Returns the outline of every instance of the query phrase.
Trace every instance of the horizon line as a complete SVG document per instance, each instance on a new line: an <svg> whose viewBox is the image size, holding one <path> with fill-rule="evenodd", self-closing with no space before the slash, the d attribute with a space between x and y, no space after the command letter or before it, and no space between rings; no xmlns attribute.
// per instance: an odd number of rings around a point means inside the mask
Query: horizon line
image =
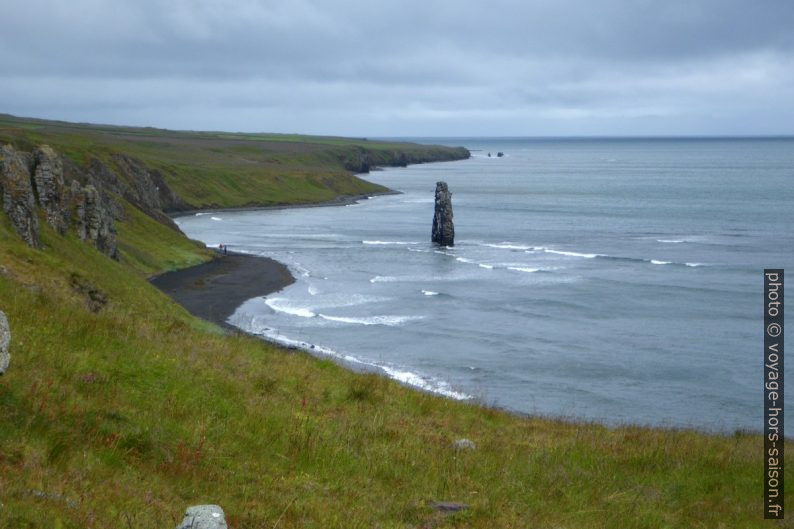
<svg viewBox="0 0 794 529"><path fill-rule="evenodd" d="M415 134L379 135L298 132L258 131L250 131L211 129L183 129L149 125L128 125L80 121L71 121L60 119L29 116L21 116L0 111L0 118L5 117L20 120L45 122L54 125L62 125L84 127L99 127L135 129L151 129L169 132L200 133L216 133L250 135L261 134L310 136L365 140L415 140L419 139L474 140L592 140L601 139L624 140L651 139L663 140L686 139L794 139L794 132L789 133L727 134L680 133L674 134L613 134L551 135L536 134L518 135L445 135L441 134L427 135Z"/></svg>

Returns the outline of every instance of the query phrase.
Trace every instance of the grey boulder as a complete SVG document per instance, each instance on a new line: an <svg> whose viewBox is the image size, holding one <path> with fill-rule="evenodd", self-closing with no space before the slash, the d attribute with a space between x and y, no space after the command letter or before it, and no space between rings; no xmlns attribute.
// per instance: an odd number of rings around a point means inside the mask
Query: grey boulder
<svg viewBox="0 0 794 529"><path fill-rule="evenodd" d="M7 370L10 360L9 346L10 342L10 331L6 317L4 313L0 310L0 376Z"/></svg>
<svg viewBox="0 0 794 529"><path fill-rule="evenodd" d="M200 505L188 507L186 511L182 523L175 529L227 529L227 526L223 509L217 505Z"/></svg>
<svg viewBox="0 0 794 529"><path fill-rule="evenodd" d="M475 450L476 446L474 442L466 438L462 438L457 440L452 443L453 447L457 450Z"/></svg>

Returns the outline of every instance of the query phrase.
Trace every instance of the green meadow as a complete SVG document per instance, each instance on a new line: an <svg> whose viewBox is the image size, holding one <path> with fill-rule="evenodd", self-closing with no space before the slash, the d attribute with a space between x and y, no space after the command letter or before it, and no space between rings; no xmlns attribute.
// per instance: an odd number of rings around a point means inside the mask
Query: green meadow
<svg viewBox="0 0 794 529"><path fill-rule="evenodd" d="M0 528L172 528L189 505L214 502L224 508L230 528L749 528L774 526L762 518L762 439L759 433L704 434L697 431L602 425L547 417L526 417L414 391L379 376L352 373L332 363L221 329L192 316L147 282L151 275L196 264L212 257L203 247L125 203L125 220L116 223L121 257L116 263L70 233L61 237L41 221L42 250L30 249L17 237L6 216L0 213L0 307L7 315L12 332L10 369L0 380ZM41 122L1 116L0 139L24 149L46 142L81 166L94 157L110 162L115 153L123 152L162 172L171 188L191 207L318 202L339 196L380 191L344 168L345 158L367 152L376 163L400 151L412 156L447 156L443 148L338 138L220 133L192 133ZM467 505L459 512L438 512L431 504L444 501ZM452 444L463 437L476 443L476 449L458 450ZM105 305L92 304L88 290L101 293Z"/></svg>

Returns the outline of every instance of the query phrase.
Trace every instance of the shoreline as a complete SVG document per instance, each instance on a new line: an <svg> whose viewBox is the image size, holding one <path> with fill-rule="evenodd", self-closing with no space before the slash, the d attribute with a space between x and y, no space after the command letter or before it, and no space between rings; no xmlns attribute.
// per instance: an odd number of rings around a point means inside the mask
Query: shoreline
<svg viewBox="0 0 794 529"><path fill-rule="evenodd" d="M288 351L298 351L318 360L322 356L314 353L315 345L307 343L303 346L296 344L287 344L260 334L250 332L228 323L227 319L246 301L278 292L298 281L285 264L267 256L230 252L224 255L216 251L212 260L193 266L167 272L150 278L149 282L194 316L217 325L227 332L246 334ZM390 376L377 366L358 365L336 358L335 363L352 372L377 374L406 388L458 402L466 402L476 406L497 411L518 417L551 420L569 424L595 424L611 429L630 427L661 431L683 431L713 437L722 437L732 435L730 431L691 425L675 426L660 424L612 421L601 419L523 411L485 402L476 397L460 398L405 382ZM321 203L303 206L288 206L253 208L253 210L286 209L305 207L320 207ZM242 211L239 207L213 211ZM321 206L344 205L332 203Z"/></svg>
<svg viewBox="0 0 794 529"><path fill-rule="evenodd" d="M173 219L178 217L194 215L198 213L233 212L258 211L272 211L288 209L299 209L321 207L336 207L356 204L362 200L366 200L373 197L395 195L403 194L402 191L391 190L354 195L341 195L331 200L314 203L285 204L265 206L255 206L257 205L234 207L210 207L194 209L174 211L168 211L164 213Z"/></svg>
<svg viewBox="0 0 794 529"><path fill-rule="evenodd" d="M300 352L319 360L322 356L313 352L314 345L306 343L308 347L286 344L263 335L249 332L230 324L226 321L244 302L257 297L263 297L279 291L297 281L285 264L265 256L236 253L225 254L217 254L213 260L190 267L172 271L150 278L149 282L194 316L217 325L227 332L245 334L287 351ZM401 381L388 375L376 366L357 365L335 358L336 364L354 373L371 373L384 377L388 380L414 391L503 413L516 417L547 420L576 425L596 425L612 430L623 428L636 428L664 432L689 432L710 437L726 437L735 435L735 431L746 431L752 434L759 432L750 430L723 430L692 425L684 426L630 422L615 422L603 419L522 411L495 404L489 404L476 397L459 398Z"/></svg>
<svg viewBox="0 0 794 529"><path fill-rule="evenodd" d="M150 283L195 316L216 324L227 331L244 332L226 321L241 305L250 299L271 294L279 291L295 282L295 278L290 272L287 266L269 257L236 253L216 254L214 259L194 266L164 273L149 279Z"/></svg>

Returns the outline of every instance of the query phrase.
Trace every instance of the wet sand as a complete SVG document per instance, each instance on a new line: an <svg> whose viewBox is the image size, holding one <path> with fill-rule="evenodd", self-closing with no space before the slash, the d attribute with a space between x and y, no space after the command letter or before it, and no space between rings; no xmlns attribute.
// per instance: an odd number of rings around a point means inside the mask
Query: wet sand
<svg viewBox="0 0 794 529"><path fill-rule="evenodd" d="M286 266L270 258L238 254L218 255L213 261L188 268L165 273L152 279L151 283L196 316L214 323L228 330L238 330L225 322L245 300L279 291L296 281Z"/></svg>

